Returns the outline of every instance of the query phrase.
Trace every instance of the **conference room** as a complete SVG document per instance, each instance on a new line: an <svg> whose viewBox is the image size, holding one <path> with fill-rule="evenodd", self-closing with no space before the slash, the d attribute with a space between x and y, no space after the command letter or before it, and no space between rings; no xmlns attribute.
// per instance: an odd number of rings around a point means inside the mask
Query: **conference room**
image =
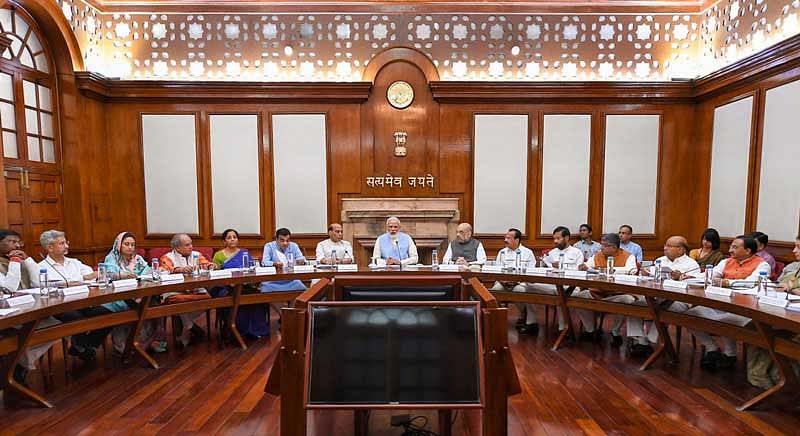
<svg viewBox="0 0 800 436"><path fill-rule="evenodd" d="M0 422L3 434L100 434L115 433L459 435L732 433L792 434L800 423L797 401L800 352L800 169L795 118L800 109L800 2L787 0L407 1L3 0L0 4L0 136L4 174L0 188Z"/></svg>

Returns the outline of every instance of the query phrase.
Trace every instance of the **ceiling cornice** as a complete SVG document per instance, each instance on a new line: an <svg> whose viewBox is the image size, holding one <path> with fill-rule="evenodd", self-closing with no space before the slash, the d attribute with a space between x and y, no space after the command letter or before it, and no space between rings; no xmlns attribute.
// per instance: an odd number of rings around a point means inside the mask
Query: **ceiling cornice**
<svg viewBox="0 0 800 436"><path fill-rule="evenodd" d="M499 14L522 13L628 13L671 14L675 13L692 14L700 13L720 0L657 0L647 1L625 0L585 0L572 2L560 0L537 0L475 1L461 2L446 0L412 1L403 0L363 1L341 1L331 0L295 1L213 0L84 0L102 13L290 13L470 13L495 13Z"/></svg>

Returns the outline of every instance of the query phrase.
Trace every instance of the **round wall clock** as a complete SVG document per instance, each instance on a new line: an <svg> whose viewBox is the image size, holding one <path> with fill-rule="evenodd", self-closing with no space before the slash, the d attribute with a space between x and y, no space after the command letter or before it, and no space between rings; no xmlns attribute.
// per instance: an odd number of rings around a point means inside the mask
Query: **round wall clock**
<svg viewBox="0 0 800 436"><path fill-rule="evenodd" d="M392 106L398 109L404 109L411 105L414 97L414 91L410 84L404 81L395 81L387 88L387 100Z"/></svg>

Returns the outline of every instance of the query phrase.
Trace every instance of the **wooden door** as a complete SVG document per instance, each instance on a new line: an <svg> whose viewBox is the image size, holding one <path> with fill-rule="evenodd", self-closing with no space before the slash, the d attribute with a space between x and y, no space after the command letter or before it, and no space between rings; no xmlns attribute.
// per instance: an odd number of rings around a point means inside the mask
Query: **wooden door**
<svg viewBox="0 0 800 436"><path fill-rule="evenodd" d="M25 244L25 251L38 260L38 254L43 252L39 242L39 237L43 231L51 229L62 229L62 221L60 200L61 196L61 181L59 175L36 172L31 172L20 167L5 167L5 182L8 222L10 228L20 233Z"/></svg>

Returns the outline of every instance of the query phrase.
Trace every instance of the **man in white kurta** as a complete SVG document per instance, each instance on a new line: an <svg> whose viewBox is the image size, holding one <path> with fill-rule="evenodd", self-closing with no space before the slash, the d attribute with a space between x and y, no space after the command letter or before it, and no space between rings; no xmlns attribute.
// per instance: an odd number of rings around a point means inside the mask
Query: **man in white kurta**
<svg viewBox="0 0 800 436"><path fill-rule="evenodd" d="M752 237L741 235L732 240L729 251L732 257L722 260L712 271L713 285L728 288L740 285L747 288L753 288L758 280L761 272L765 272L768 278L771 272L769 264L760 257L756 255L758 248L756 241ZM709 333L698 331L694 331L695 338L706 348L706 353L701 360L701 367L712 370L730 368L736 363L736 343L732 338L722 337L724 348L722 352ZM752 320L743 316L704 306L696 306L686 311L686 314L697 316L742 327L748 324Z"/></svg>
<svg viewBox="0 0 800 436"><path fill-rule="evenodd" d="M535 257L532 251L521 244L521 239L522 235L521 231L515 228L511 228L505 233L504 240L505 247L499 251L496 257L496 262L503 267L515 267L517 254L519 252L520 262L529 265L535 265ZM511 282L501 282L497 281L490 290L497 291L503 291L526 292L525 283ZM521 304L516 304L521 314L525 309L525 305ZM532 330L528 333L534 334Z"/></svg>
<svg viewBox="0 0 800 436"><path fill-rule="evenodd" d="M318 263L325 264L332 264L334 255L337 263L349 264L354 262L353 251L351 243L343 239L343 229L341 224L335 223L328 226L328 232L329 238L318 243L316 247L316 259Z"/></svg>
<svg viewBox="0 0 800 436"><path fill-rule="evenodd" d="M584 260L583 252L580 249L569 245L570 235L570 230L562 225L553 230L553 242L554 246L542 259L546 266L557 269L576 269ZM522 333L527 333L527 329L539 330L533 304L526 304L526 324L517 328ZM552 295L556 295L557 291L556 286L551 284L537 283L531 283L526 285L527 292ZM563 330L565 326L562 310L559 306L557 309L559 324L559 330Z"/></svg>
<svg viewBox="0 0 800 436"><path fill-rule="evenodd" d="M407 234L401 231L401 224L399 218L392 216L387 219L386 224L386 233L379 236L376 240L373 252L373 259L385 259L387 265L403 266L417 264L419 259L417 248L412 238Z"/></svg>
<svg viewBox="0 0 800 436"><path fill-rule="evenodd" d="M689 248L686 238L679 236L672 236L665 241L664 251L665 255L655 260L661 264L662 272L668 272L671 279L676 280L682 280L686 278L701 276L700 268L696 261L687 255ZM627 336L633 339L635 343L631 350L633 356L646 356L653 352L652 344L658 342L658 332L651 322L647 323L649 329L645 335L645 322L642 318L627 317ZM685 312L689 306L682 302L673 302L668 309L678 312ZM646 299L642 296L636 296L635 305L646 305ZM642 272L646 275L653 275L655 271L655 265Z"/></svg>

